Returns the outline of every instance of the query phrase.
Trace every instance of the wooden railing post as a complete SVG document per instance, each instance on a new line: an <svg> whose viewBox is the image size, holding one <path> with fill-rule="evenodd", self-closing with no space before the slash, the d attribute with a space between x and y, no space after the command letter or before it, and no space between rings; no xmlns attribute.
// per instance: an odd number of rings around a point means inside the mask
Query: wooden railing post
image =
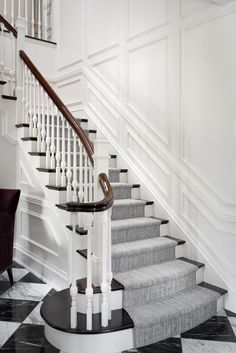
<svg viewBox="0 0 236 353"><path fill-rule="evenodd" d="M17 34L16 49L16 95L18 99L17 100L16 104L17 114L16 113L17 121L18 123L23 121L22 120L26 117L23 117L23 115L25 103L23 100L23 65L19 55L20 50L24 50L25 46L26 23L26 22L25 18L19 16L16 20L16 28L18 35Z"/></svg>
<svg viewBox="0 0 236 353"><path fill-rule="evenodd" d="M106 173L108 176L109 158L109 142L106 140L95 140L94 143L94 200L101 200L103 197L103 193L100 185L98 181L99 179L98 177L100 173ZM92 255L93 277L93 284L99 286L101 285L102 281L102 258L103 254L102 247L102 233L101 212L95 213L94 222L94 235L92 243L92 249L93 257Z"/></svg>

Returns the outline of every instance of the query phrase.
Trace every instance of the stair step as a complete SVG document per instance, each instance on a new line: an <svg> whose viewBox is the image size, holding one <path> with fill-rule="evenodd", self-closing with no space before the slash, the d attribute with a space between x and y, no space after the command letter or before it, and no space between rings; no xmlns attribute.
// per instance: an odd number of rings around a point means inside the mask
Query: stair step
<svg viewBox="0 0 236 353"><path fill-rule="evenodd" d="M112 209L112 220L122 219L133 218L144 217L145 215L145 206L154 204L153 203L153 201L148 201L132 199L123 199L119 200L115 200Z"/></svg>
<svg viewBox="0 0 236 353"><path fill-rule="evenodd" d="M175 259L175 247L177 246L177 242L167 239L163 237L158 237L154 238L129 242L117 244L112 245L112 269L114 273L126 272L140 267L149 266L156 264L162 263L166 261L170 261Z"/></svg>
<svg viewBox="0 0 236 353"><path fill-rule="evenodd" d="M4 99L11 100L17 100L17 97L15 96L6 95L2 95L3 100Z"/></svg>
<svg viewBox="0 0 236 353"><path fill-rule="evenodd" d="M119 182L120 180L121 173L123 175L127 174L128 170L128 169L113 168L109 168L109 178L110 182Z"/></svg>
<svg viewBox="0 0 236 353"><path fill-rule="evenodd" d="M201 268L205 266L205 264L194 260L189 259L185 257L179 257L178 259L192 264L198 267L199 268Z"/></svg>
<svg viewBox="0 0 236 353"><path fill-rule="evenodd" d="M211 284L206 282L202 282L198 284L198 286L202 286L201 287L209 289L218 293L222 296L228 293L229 292L225 289Z"/></svg>
<svg viewBox="0 0 236 353"><path fill-rule="evenodd" d="M74 330L70 326L70 313L71 303L70 290L66 289L47 297L44 301L41 308L41 314L46 324L52 327L57 330L62 331L69 333L80 334L99 334L112 332L129 329L134 327L133 321L125 310L123 309L112 310L111 321L110 319L107 327L101 327L101 314L92 314L92 330L87 331L86 326L86 314L77 313L77 326Z"/></svg>
<svg viewBox="0 0 236 353"><path fill-rule="evenodd" d="M76 252L86 259L87 259L87 249L83 249L79 250L76 250Z"/></svg>
<svg viewBox="0 0 236 353"><path fill-rule="evenodd" d="M172 337L188 330L200 324L216 314L217 305L217 301L220 296L219 294L208 289L197 286L181 292L171 297L164 298L160 301L156 300L145 305L129 307L128 312L134 322L134 339L135 347L143 346L160 341L167 338Z"/></svg>
<svg viewBox="0 0 236 353"><path fill-rule="evenodd" d="M138 306L155 300L159 300L163 298L172 296L184 290L189 289L196 284L196 275L197 267L188 263L178 260L174 260L159 264L143 267L126 272L118 273L115 275L117 280L124 285L125 291L123 294L123 302L125 309L134 304Z"/></svg>
<svg viewBox="0 0 236 353"><path fill-rule="evenodd" d="M76 225L76 233L80 235L87 235L88 231L85 229L81 227L78 226L80 225ZM71 231L73 230L73 227L70 225L65 226Z"/></svg>
<svg viewBox="0 0 236 353"><path fill-rule="evenodd" d="M65 187L61 186L48 185L44 186L50 190L61 191L66 191L67 189L65 185Z"/></svg>
<svg viewBox="0 0 236 353"><path fill-rule="evenodd" d="M24 137L20 139L23 141L37 141L37 137Z"/></svg>
<svg viewBox="0 0 236 353"><path fill-rule="evenodd" d="M139 218L124 219L118 220L114 220L111 222L112 236L112 244L116 244L121 243L132 241L157 237L160 235L160 230L161 220L150 217L141 217Z"/></svg>
<svg viewBox="0 0 236 353"><path fill-rule="evenodd" d="M8 82L5 81L0 80L0 85L4 85Z"/></svg>
<svg viewBox="0 0 236 353"><path fill-rule="evenodd" d="M43 156L46 156L46 152L28 152L29 155L34 156L41 156L39 157Z"/></svg>
<svg viewBox="0 0 236 353"><path fill-rule="evenodd" d="M111 182L112 190L113 188L114 199L127 199L131 198L131 190L134 186L127 183L115 182ZM140 185L135 185L135 189L136 188L140 187Z"/></svg>
<svg viewBox="0 0 236 353"><path fill-rule="evenodd" d="M184 245L185 243L185 241L184 240L173 237L167 235L163 236L168 239L176 241L178 245Z"/></svg>
<svg viewBox="0 0 236 353"><path fill-rule="evenodd" d="M78 293L83 294L85 294L85 292L87 285L87 278L83 278L76 281L76 284L78 288ZM111 284L111 291L113 291L124 290L124 286L115 279L113 277ZM96 294L103 292L101 291L101 286L96 286L98 287L93 286L93 293Z"/></svg>
<svg viewBox="0 0 236 353"><path fill-rule="evenodd" d="M152 218L157 219L161 221L161 224L168 224L169 222L169 220L167 219L160 218L152 216L149 218Z"/></svg>
<svg viewBox="0 0 236 353"><path fill-rule="evenodd" d="M52 169L48 168L50 169L44 168L38 168L36 169L40 172L49 173L56 173L56 169Z"/></svg>
<svg viewBox="0 0 236 353"><path fill-rule="evenodd" d="M16 124L15 127L18 128L25 128L29 127L29 123L18 123L20 124Z"/></svg>

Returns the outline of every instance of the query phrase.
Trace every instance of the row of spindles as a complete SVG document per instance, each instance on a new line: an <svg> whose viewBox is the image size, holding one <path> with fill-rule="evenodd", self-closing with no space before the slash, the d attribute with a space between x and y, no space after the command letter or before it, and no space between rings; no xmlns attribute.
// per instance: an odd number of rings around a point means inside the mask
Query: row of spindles
<svg viewBox="0 0 236 353"><path fill-rule="evenodd" d="M0 8L3 15L6 20L14 27L17 17L25 18L26 22L26 34L30 36L35 37L42 39L49 40L48 30L50 23L48 12L48 8L49 0L0 0Z"/></svg>
<svg viewBox="0 0 236 353"><path fill-rule="evenodd" d="M45 167L48 169L55 169L56 173L55 182L55 186L61 187L65 187L67 191L67 201L93 202L93 169L90 160L82 143L79 138L70 125L49 96L25 64L23 66L23 96L22 101L23 105L22 114L22 122L29 123L29 136L38 138L36 143L37 152L44 152L46 156L45 161Z"/></svg>

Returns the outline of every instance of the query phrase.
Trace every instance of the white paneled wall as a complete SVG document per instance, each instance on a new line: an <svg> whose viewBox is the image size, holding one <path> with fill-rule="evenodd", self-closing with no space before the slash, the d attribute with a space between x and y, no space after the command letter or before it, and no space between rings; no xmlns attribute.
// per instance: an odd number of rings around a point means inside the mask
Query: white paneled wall
<svg viewBox="0 0 236 353"><path fill-rule="evenodd" d="M188 255L207 263L205 280L227 287L230 294L226 305L236 311L236 261L235 257L236 239L236 147L235 133L236 93L236 1L180 0L88 0L69 0L74 9L68 18L62 10L60 18L61 30L66 36L65 25L72 22L77 32L77 40L72 48L60 57L58 65L58 89L70 104L69 94L76 76L80 78L81 96L73 97L74 105L82 100L87 112L110 139L124 160L129 165L131 181L141 181L143 193L142 197L148 197L156 201L156 212L171 219L170 228L173 236L179 235L186 238ZM67 47L64 36L59 45L60 54ZM136 180L132 176L137 173Z"/></svg>

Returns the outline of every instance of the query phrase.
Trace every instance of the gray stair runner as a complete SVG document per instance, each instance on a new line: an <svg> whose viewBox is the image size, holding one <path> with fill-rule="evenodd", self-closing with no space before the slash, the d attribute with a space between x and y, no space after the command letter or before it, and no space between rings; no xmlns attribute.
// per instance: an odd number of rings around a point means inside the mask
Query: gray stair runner
<svg viewBox="0 0 236 353"><path fill-rule="evenodd" d="M112 211L112 268L115 279L124 285L123 300L123 306L134 321L134 344L136 348L154 343L179 334L198 325L217 313L217 300L220 295L214 291L196 285L196 272L199 268L193 264L175 258L175 249L178 244L175 240L160 236L160 230L161 220L145 217L145 211L146 201L131 199L131 190L132 186L126 183L119 183L120 169L116 168L109 168L109 177L112 184L115 199Z"/></svg>

